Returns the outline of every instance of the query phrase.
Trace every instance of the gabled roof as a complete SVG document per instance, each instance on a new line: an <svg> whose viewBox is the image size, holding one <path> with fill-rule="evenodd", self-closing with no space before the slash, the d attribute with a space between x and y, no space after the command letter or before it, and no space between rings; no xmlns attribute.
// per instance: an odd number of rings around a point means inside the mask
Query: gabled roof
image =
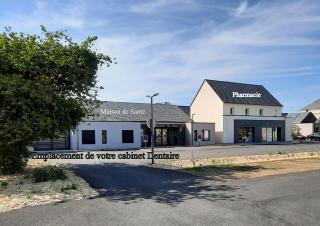
<svg viewBox="0 0 320 226"><path fill-rule="evenodd" d="M222 81L212 80L205 80L216 93L223 102L225 103L240 104L255 105L278 106L282 106L282 104L266 89L261 85L248 84ZM237 97L233 97L233 92L237 92L241 94L249 94L260 93L262 97L243 97L241 98Z"/></svg>
<svg viewBox="0 0 320 226"><path fill-rule="evenodd" d="M317 119L312 112L300 112L298 113L292 113L287 116L288 117L289 117L293 118L293 122L294 124L305 123L312 123L316 122Z"/></svg>
<svg viewBox="0 0 320 226"><path fill-rule="evenodd" d="M146 122L147 119L150 118L150 113L151 111L149 103L139 103L121 102L103 101L100 106L95 109L93 113L95 115L89 117L83 120L98 121L117 121L140 122ZM154 104L154 117L157 122L180 123L185 123L190 121L189 116L182 110L178 106L169 104ZM108 114L104 114L101 110L105 111Z"/></svg>
<svg viewBox="0 0 320 226"><path fill-rule="evenodd" d="M301 109L300 110L300 111L315 110L320 110L320 97L319 99L308 105Z"/></svg>

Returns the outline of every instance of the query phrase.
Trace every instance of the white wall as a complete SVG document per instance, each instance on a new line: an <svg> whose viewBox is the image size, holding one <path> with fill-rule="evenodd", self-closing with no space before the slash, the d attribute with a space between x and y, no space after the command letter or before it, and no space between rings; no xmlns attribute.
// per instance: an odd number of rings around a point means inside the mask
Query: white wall
<svg viewBox="0 0 320 226"><path fill-rule="evenodd" d="M190 117L194 112L195 114L193 118L195 122L200 122L215 123L215 140L218 144L222 139L223 125L223 103L216 93L213 90L209 84L205 81L199 91L193 102L190 107Z"/></svg>
<svg viewBox="0 0 320 226"><path fill-rule="evenodd" d="M296 124L299 128L300 130L298 131L302 134L300 135L306 136L311 134L312 132L313 134L314 124L312 123L298 123L300 124Z"/></svg>
<svg viewBox="0 0 320 226"><path fill-rule="evenodd" d="M194 146L211 145L215 144L215 124L213 123L193 123L193 130L197 130L198 135L202 135L202 130L209 130L210 132L210 140L208 141L198 141L193 143ZM192 144L192 138L191 123L187 123L186 126L186 145L191 146Z"/></svg>
<svg viewBox="0 0 320 226"><path fill-rule="evenodd" d="M260 109L263 109L263 115L261 116L282 116L282 107L278 106L270 106L256 105L252 105L234 104L224 103L223 106L223 114L226 115L230 115L230 108L233 107L234 109L234 115L245 115L245 109L248 108L249 108L249 115L252 116L260 116Z"/></svg>
<svg viewBox="0 0 320 226"><path fill-rule="evenodd" d="M74 150L86 150L119 149L136 149L141 147L141 127L139 122L81 122L78 127L78 129L72 132L70 137L71 149ZM95 130L95 134L96 144L82 144L82 130ZM134 130L134 143L122 143L122 130ZM107 144L102 144L102 130L107 130Z"/></svg>
<svg viewBox="0 0 320 226"><path fill-rule="evenodd" d="M289 117L286 117L285 122L285 141L290 142L288 141L292 141L291 133L293 125L293 118Z"/></svg>

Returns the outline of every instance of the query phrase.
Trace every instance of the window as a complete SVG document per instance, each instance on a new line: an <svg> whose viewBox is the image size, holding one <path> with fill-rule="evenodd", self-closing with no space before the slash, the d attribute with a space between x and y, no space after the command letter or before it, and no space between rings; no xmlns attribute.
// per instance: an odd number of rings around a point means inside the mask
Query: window
<svg viewBox="0 0 320 226"><path fill-rule="evenodd" d="M201 140L205 141L209 141L210 139L210 130L204 130L202 131L203 135L203 139Z"/></svg>
<svg viewBox="0 0 320 226"><path fill-rule="evenodd" d="M122 143L134 143L134 139L133 130L122 130Z"/></svg>
<svg viewBox="0 0 320 226"><path fill-rule="evenodd" d="M246 108L245 111L245 115L249 115L249 108Z"/></svg>
<svg viewBox="0 0 320 226"><path fill-rule="evenodd" d="M82 144L95 144L95 130L82 130Z"/></svg>
<svg viewBox="0 0 320 226"><path fill-rule="evenodd" d="M259 111L259 115L262 116L263 116L263 109L260 109Z"/></svg>
<svg viewBox="0 0 320 226"><path fill-rule="evenodd" d="M198 136L197 130L194 130L194 138L193 136L194 142L197 142Z"/></svg>
<svg viewBox="0 0 320 226"><path fill-rule="evenodd" d="M106 130L102 130L102 144L107 144L107 131Z"/></svg>
<svg viewBox="0 0 320 226"><path fill-rule="evenodd" d="M234 108L232 106L230 109L230 115L234 115Z"/></svg>
<svg viewBox="0 0 320 226"><path fill-rule="evenodd" d="M277 109L274 109L274 116L277 116L278 112L277 113Z"/></svg>

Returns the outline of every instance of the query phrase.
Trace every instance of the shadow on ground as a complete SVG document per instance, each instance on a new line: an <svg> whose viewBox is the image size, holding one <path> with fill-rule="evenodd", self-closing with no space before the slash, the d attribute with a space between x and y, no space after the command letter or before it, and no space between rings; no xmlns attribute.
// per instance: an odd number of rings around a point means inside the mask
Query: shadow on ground
<svg viewBox="0 0 320 226"><path fill-rule="evenodd" d="M158 203L173 205L173 206L191 199L204 199L213 201L222 200L226 200L233 201L241 199L241 195L235 194L239 187L225 184L227 183L216 182L192 175L171 170L159 169L142 166L132 165L120 163L107 163L98 165L79 165L74 167L75 173L85 179L91 186L99 191L99 197L103 197L110 201L121 201L127 204L133 203L145 200L153 200Z"/></svg>
<svg viewBox="0 0 320 226"><path fill-rule="evenodd" d="M186 172L199 176L206 178L212 179L216 181L226 181L232 179L239 179L239 173L245 174L247 173L258 172L266 168L260 165L211 165L209 166L205 166L189 168L182 169L181 172Z"/></svg>

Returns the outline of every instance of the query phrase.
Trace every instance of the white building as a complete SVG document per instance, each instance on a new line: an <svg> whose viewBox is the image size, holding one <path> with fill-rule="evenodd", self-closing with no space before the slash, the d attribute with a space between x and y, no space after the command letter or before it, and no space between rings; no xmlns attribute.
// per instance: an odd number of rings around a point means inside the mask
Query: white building
<svg viewBox="0 0 320 226"><path fill-rule="evenodd" d="M297 126L299 129L299 134L304 135L302 136L307 136L314 132L315 124L315 123L317 119L312 112L301 112L297 113L292 113L287 116L290 117L293 119L293 125Z"/></svg>
<svg viewBox="0 0 320 226"><path fill-rule="evenodd" d="M274 97L261 85L246 84L211 80L204 80L190 107L190 115L194 114L194 122L210 122L215 123L215 131L216 143L268 142L291 141L290 131L292 124L292 119L282 116L282 106L278 100Z"/></svg>
<svg viewBox="0 0 320 226"><path fill-rule="evenodd" d="M295 113L291 114L294 118L294 124L298 126L300 131L299 130L300 134L306 136L311 134L312 133L320 133L320 99L317 100L301 109L298 113Z"/></svg>
<svg viewBox="0 0 320 226"><path fill-rule="evenodd" d="M114 102L107 101L102 103L99 107L95 109L93 116L85 119L79 125L75 131L71 132L70 139L70 148L77 150L91 150L138 149L144 146L150 146L151 142L151 132L147 125L147 121L150 117L150 104L142 103ZM155 146L175 146L192 145L191 127L198 131L197 133L202 136L193 145L203 145L214 144L214 123L198 123L192 124L188 112L188 107L181 107L165 103L166 104L154 104L154 117L156 121L155 130Z"/></svg>

